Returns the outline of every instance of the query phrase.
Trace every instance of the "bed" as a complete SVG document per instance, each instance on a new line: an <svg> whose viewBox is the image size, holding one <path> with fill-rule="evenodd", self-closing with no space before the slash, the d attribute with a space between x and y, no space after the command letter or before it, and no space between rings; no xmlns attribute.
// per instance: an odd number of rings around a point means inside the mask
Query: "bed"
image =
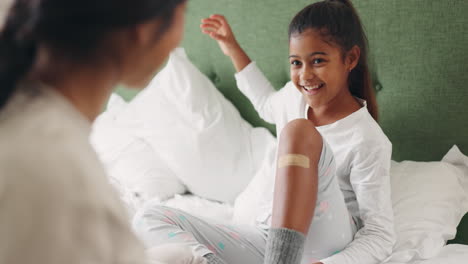
<svg viewBox="0 0 468 264"><path fill-rule="evenodd" d="M353 0L361 17L370 43L372 75L379 105L380 119L379 123L393 144L393 173L398 174L403 181L405 176L416 172L422 176L418 181L408 183L415 188L437 182L442 175L450 174L447 163L461 164L463 159L461 153L468 153L468 74L468 51L466 45L468 41L468 3L463 0L444 1L410 0ZM253 129L244 125L221 124L245 129L230 137L249 138L249 151L252 162L250 172L268 171L255 163L266 163L264 156L271 158L272 148L271 144L274 140L274 127L261 120L248 100L237 90L234 78L234 69L229 59L223 55L215 42L199 32L200 19L215 13L224 14L230 22L238 40L250 56L259 66L277 89L281 88L289 79L287 24L296 12L313 1L297 0L290 1L276 0L261 1L239 0L189 0L185 38L182 45L190 62L205 75L235 109L230 106L206 109L207 102L193 105L193 111L213 111L234 116L236 111ZM230 221L235 215L235 200L229 198L240 191L230 193L221 189L206 191L197 184L198 180L183 176L183 168L177 168L163 150L170 142L159 142L153 144L140 140L138 146L127 152L128 158L134 158L148 145L157 146L156 150L147 150L146 156L156 151L157 159L169 164L168 168L152 168L152 172L175 175L192 193L204 195L192 196L183 193L187 190L176 186L178 182L169 185L164 181L166 187L149 194L158 193L163 203L195 212L202 208L209 208L209 217ZM450 244L420 258L414 255L391 260L387 263L468 263L468 214L462 220L458 219L451 236L443 239ZM120 137L106 138L108 147L115 141L122 142L129 134L137 135L138 140L148 136L150 128L135 123L121 122L117 125L121 132ZM219 185L235 186L239 189L250 189L250 193L254 193L252 182L256 175L237 171L238 175L247 175L235 182L227 175ZM180 155L200 151L201 142L216 141L213 134L202 131L204 137L190 138L186 145L198 142L192 149L180 149ZM112 107L112 117L101 118L101 124L119 119L126 104L117 97L109 103ZM466 214L465 200L449 200L448 205ZM146 111L161 111L174 107L161 100L161 108L139 108L140 113ZM118 88L117 93L128 101L136 95L134 91ZM441 189L449 194L455 185L448 185L449 180L443 179ZM123 174L135 173L134 169L116 166L115 170ZM103 157L109 161L126 148L122 145L120 150L105 151L115 154ZM212 169L219 172L223 168L238 168L239 163L231 163ZM127 120L136 120L135 116L138 111L134 109L125 113ZM216 158L220 153L210 148L211 156L203 158ZM154 116L146 116L154 122L165 122ZM453 145L458 145L459 158L455 157ZM140 94L140 105L150 105ZM192 158L197 159L205 154L196 153ZM463 187L468 200L468 189L466 183ZM179 119L196 117L179 115ZM189 139L179 137L180 144ZM155 99L162 94L149 94ZM207 81L197 78L194 83ZM128 127L139 128L137 133ZM219 98L218 93L208 98ZM192 172L203 168L193 167ZM234 147L221 145L222 149ZM254 144L262 144L261 150ZM140 173L150 175L147 170ZM177 81L173 86L182 85ZM148 177L144 183L152 181ZM442 159L445 165L438 164ZM239 123L238 117L232 119ZM168 123L172 127L178 124ZM101 146L101 155L105 148ZM209 90L200 92L213 93Z"/></svg>

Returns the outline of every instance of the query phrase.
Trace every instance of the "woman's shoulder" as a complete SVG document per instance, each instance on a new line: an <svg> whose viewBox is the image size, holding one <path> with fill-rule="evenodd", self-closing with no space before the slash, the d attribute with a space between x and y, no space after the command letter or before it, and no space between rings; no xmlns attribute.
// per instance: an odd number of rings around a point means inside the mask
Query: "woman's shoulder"
<svg viewBox="0 0 468 264"><path fill-rule="evenodd" d="M16 133L2 134L0 137L0 145L2 145L0 152L0 167L3 175L13 181L22 182L46 189L48 184L53 183L58 189L69 190L78 185L83 185L85 180L104 172L100 166L99 162L93 158L95 155L87 142L79 138L59 133L46 133L42 131L29 130Z"/></svg>
<svg viewBox="0 0 468 264"><path fill-rule="evenodd" d="M3 200L5 206L14 205L33 212L40 208L46 213L53 215L70 215L71 210L78 208L84 213L93 214L98 211L124 219L126 212L120 203L118 195L109 183L105 170L89 143L75 138L57 134L57 138L42 134L38 136L27 138L23 136L14 138L7 147L0 150L0 197L9 197ZM3 144L7 139L1 137L0 144Z"/></svg>
<svg viewBox="0 0 468 264"><path fill-rule="evenodd" d="M63 147L69 144L81 143L87 140L91 129L91 124L61 95L49 88L41 88L39 84L33 83L25 83L20 87L7 106L0 113L0 128L2 132L0 138L5 144L26 147L44 147L47 149L51 149Z"/></svg>
<svg viewBox="0 0 468 264"><path fill-rule="evenodd" d="M79 232L81 237L87 237L91 244L84 244L77 240L65 240L76 245L83 249L100 247L104 245L97 242L95 230L105 230L105 233L100 233L109 247L135 242L135 245L128 245L134 249L139 245L125 225L127 221L125 208L121 205L117 195L108 182L104 171L97 159L93 158L94 154L84 147L79 146L82 142L71 142L70 138L62 137L53 142L50 137L35 138L44 141L40 143L26 140L22 143L16 142L17 146L10 145L8 150L0 149L0 195L2 201L1 208L7 212L1 217L3 222L12 226L11 231L17 238L29 232L15 228L15 223L19 221L29 226L34 226L37 235L32 241L37 241L42 238L46 238L51 241L59 241L62 236L72 236ZM59 233L55 232L57 226L64 227L65 232ZM124 241L123 236L130 242Z"/></svg>
<svg viewBox="0 0 468 264"><path fill-rule="evenodd" d="M86 133L81 126L76 123L76 119L66 113L68 112L57 105L55 101L36 93L17 95L0 118L0 147L0 170L3 180L19 186L26 184L35 186L39 189L60 196L65 189L72 193L74 186L82 185L94 175L104 173L97 158L88 141ZM80 177L76 175L87 175L91 173L92 175ZM35 195L34 191L29 195Z"/></svg>

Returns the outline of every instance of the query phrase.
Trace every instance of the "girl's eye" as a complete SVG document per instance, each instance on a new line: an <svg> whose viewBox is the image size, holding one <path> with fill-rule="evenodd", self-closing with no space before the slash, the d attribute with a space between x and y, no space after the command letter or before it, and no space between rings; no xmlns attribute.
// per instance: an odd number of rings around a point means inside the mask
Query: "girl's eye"
<svg viewBox="0 0 468 264"><path fill-rule="evenodd" d="M315 64L319 64L323 62L325 60L318 58L316 59L315 59L312 61L314 65Z"/></svg>
<svg viewBox="0 0 468 264"><path fill-rule="evenodd" d="M293 60L295 61L291 61L291 65L298 66L302 63L301 62L297 60Z"/></svg>

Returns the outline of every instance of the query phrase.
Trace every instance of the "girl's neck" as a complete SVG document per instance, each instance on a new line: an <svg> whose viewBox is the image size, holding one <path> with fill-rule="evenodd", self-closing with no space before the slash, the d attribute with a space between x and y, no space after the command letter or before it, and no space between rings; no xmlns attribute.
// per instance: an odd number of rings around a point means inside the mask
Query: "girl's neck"
<svg viewBox="0 0 468 264"><path fill-rule="evenodd" d="M114 87L118 82L118 75L115 68L103 65L79 65L64 61L48 60L43 57L39 57L38 62L33 69L31 78L37 80L54 89L61 94L80 112L92 123L101 112Z"/></svg>
<svg viewBox="0 0 468 264"><path fill-rule="evenodd" d="M345 92L339 94L334 98L327 104L322 106L313 108L309 106L307 113L307 119L311 120L316 126L321 126L330 124L342 119L357 111L362 107L360 104L352 94L346 88Z"/></svg>

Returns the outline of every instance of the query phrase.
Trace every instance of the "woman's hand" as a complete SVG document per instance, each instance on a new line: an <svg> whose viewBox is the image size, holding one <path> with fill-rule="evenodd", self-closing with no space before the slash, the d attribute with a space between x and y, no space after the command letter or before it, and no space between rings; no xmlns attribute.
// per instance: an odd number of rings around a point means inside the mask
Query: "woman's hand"
<svg viewBox="0 0 468 264"><path fill-rule="evenodd" d="M241 48L235 38L230 26L227 21L225 17L221 15L216 14L211 16L208 18L202 19L200 27L201 27L203 33L210 36L213 39L217 41L224 54L231 57Z"/></svg>

